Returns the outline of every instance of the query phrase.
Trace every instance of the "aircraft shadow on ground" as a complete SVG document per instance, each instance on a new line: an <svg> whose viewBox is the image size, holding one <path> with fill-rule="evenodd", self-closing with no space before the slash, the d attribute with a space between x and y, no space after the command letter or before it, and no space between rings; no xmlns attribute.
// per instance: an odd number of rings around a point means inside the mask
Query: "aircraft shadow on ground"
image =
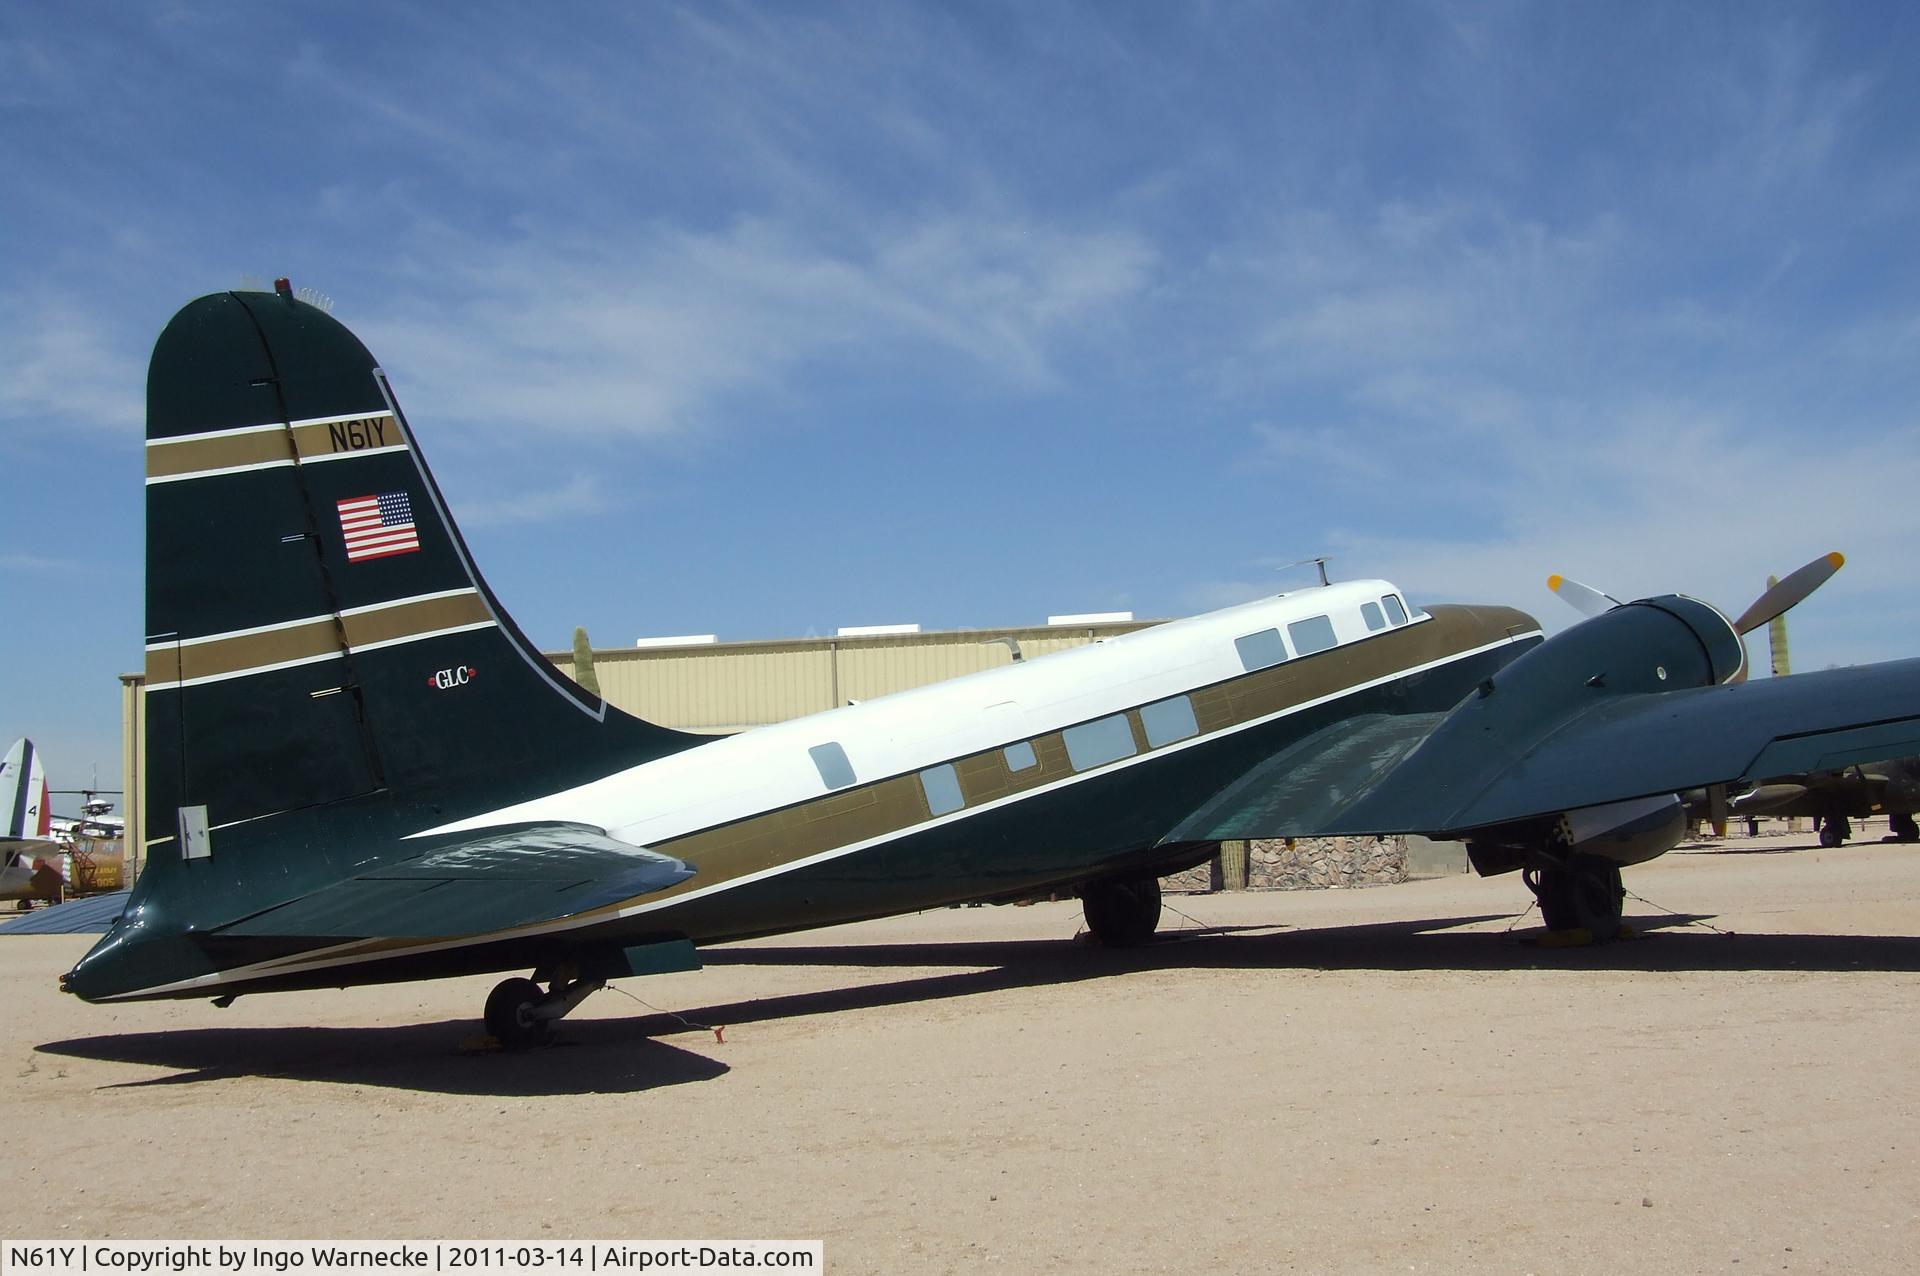
<svg viewBox="0 0 1920 1276"><path fill-rule="evenodd" d="M132 1086L180 1084L252 1075L490 1096L624 1093L713 1079L728 1072L726 1064L657 1039L687 1031L689 1023L736 1026L1127 976L1145 970L1549 970L1649 972L1920 972L1920 937L1718 933L1698 925L1702 916L1635 913L1627 916L1639 937L1615 944L1570 948L1533 947L1539 926L1516 926L1511 933L1457 928L1502 920L1505 915L1472 915L1311 929L1229 925L1173 931L1143 949L1117 950L1068 939L900 944L790 945L707 949L702 960L713 967L964 968L877 982L707 1005L676 1013L568 1020L556 1027L557 1046L517 1055L463 1053L460 1044L480 1030L471 1019L389 1028L220 1028L89 1037L43 1044L44 1053L175 1069L170 1075L120 1084Z"/></svg>
<svg viewBox="0 0 1920 1276"><path fill-rule="evenodd" d="M709 966L977 967L893 981L704 1006L684 1012L692 1020L729 1025L815 1015L1113 977L1151 969L1378 970L1580 970L1676 973L1726 971L1920 972L1920 938L1791 934L1742 935L1704 929L1705 917L1670 914L1638 916L1629 911L1626 921L1639 932L1637 938L1602 946L1544 948L1529 943L1543 933L1537 925L1507 933L1455 930L1461 926L1501 920L1503 915L1476 915L1304 930L1264 926L1205 928L1171 933L1145 949L1115 950L1070 940L986 941L904 945L762 946L705 950L702 958ZM681 1026L665 1016L644 1020L651 1030L668 1031Z"/></svg>
<svg viewBox="0 0 1920 1276"><path fill-rule="evenodd" d="M494 1097L545 1096L590 1093L628 1093L712 1079L728 1072L726 1064L661 1041L637 1019L580 1019L559 1024L554 1047L518 1054L464 1051L461 1046L482 1030L476 1021L461 1020L396 1027L231 1027L97 1036L45 1043L37 1048L44 1053L177 1070L168 1075L121 1083L110 1088L189 1084L248 1075Z"/></svg>

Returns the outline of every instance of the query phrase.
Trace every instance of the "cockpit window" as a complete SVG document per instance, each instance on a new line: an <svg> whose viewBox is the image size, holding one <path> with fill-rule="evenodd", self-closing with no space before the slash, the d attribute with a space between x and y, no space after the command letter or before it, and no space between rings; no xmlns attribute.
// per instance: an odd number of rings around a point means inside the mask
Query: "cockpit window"
<svg viewBox="0 0 1920 1276"><path fill-rule="evenodd" d="M1377 631L1386 627L1387 623L1378 604L1370 601L1363 604L1361 608L1363 619L1369 631Z"/></svg>
<svg viewBox="0 0 1920 1276"><path fill-rule="evenodd" d="M1391 625L1398 626L1405 624L1407 620L1407 614L1398 597L1392 594L1383 597L1381 601Z"/></svg>

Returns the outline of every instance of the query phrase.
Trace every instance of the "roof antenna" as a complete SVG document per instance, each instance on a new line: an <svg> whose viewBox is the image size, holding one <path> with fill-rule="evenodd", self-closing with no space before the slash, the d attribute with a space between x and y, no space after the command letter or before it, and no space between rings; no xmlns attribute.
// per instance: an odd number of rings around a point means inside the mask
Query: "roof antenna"
<svg viewBox="0 0 1920 1276"><path fill-rule="evenodd" d="M1329 586L1330 581L1326 565L1330 560L1330 556L1323 555L1290 563L1274 569L1280 573L1294 568L1311 564L1315 565L1318 571L1320 586Z"/></svg>

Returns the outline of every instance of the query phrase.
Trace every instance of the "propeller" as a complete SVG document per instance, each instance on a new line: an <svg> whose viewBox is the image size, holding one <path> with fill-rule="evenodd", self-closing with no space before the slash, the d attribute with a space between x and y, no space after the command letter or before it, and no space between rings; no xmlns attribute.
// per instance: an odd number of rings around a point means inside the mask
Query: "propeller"
<svg viewBox="0 0 1920 1276"><path fill-rule="evenodd" d="M1802 601L1834 575L1846 561L1840 552L1830 552L1808 563L1772 585L1730 624L1740 638L1771 621ZM1591 587L1556 574L1548 578L1548 588L1586 617L1596 616L1623 604L1615 598ZM1728 681L1737 684L1746 680L1748 667L1744 664Z"/></svg>
<svg viewBox="0 0 1920 1276"><path fill-rule="evenodd" d="M1563 600L1587 617L1594 617L1623 604L1619 600L1583 584L1556 574L1548 578L1548 588Z"/></svg>
<svg viewBox="0 0 1920 1276"><path fill-rule="evenodd" d="M1765 625L1805 599L1844 566L1844 555L1832 551L1805 565L1769 586L1731 625L1740 638ZM1549 589L1589 619L1623 604L1617 599L1591 587L1556 574L1548 578ZM1730 808L1727 786L1722 783L1706 786L1705 793L1708 819L1717 836L1725 837ZM1749 668L1744 659L1739 669L1728 680L1729 685L1746 681Z"/></svg>
<svg viewBox="0 0 1920 1276"><path fill-rule="evenodd" d="M1834 575L1846 561L1840 552L1831 552L1813 560L1771 586L1730 624L1740 637L1766 624L1802 601ZM1620 600L1580 582L1555 574L1548 577L1548 588L1563 600L1587 617L1597 616L1622 604Z"/></svg>
<svg viewBox="0 0 1920 1276"><path fill-rule="evenodd" d="M1790 574L1764 592L1733 624L1737 633L1743 637L1798 604L1829 579L1845 564L1844 556L1838 552L1832 552L1814 560Z"/></svg>

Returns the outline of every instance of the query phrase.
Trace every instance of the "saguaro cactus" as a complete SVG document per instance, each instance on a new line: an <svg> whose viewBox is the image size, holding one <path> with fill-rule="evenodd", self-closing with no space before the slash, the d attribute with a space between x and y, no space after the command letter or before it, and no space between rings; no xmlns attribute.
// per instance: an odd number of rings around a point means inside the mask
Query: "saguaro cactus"
<svg viewBox="0 0 1920 1276"><path fill-rule="evenodd" d="M581 687L596 696L600 696L601 692L595 669L592 650L587 632L583 627L576 627L573 636L573 678Z"/></svg>

